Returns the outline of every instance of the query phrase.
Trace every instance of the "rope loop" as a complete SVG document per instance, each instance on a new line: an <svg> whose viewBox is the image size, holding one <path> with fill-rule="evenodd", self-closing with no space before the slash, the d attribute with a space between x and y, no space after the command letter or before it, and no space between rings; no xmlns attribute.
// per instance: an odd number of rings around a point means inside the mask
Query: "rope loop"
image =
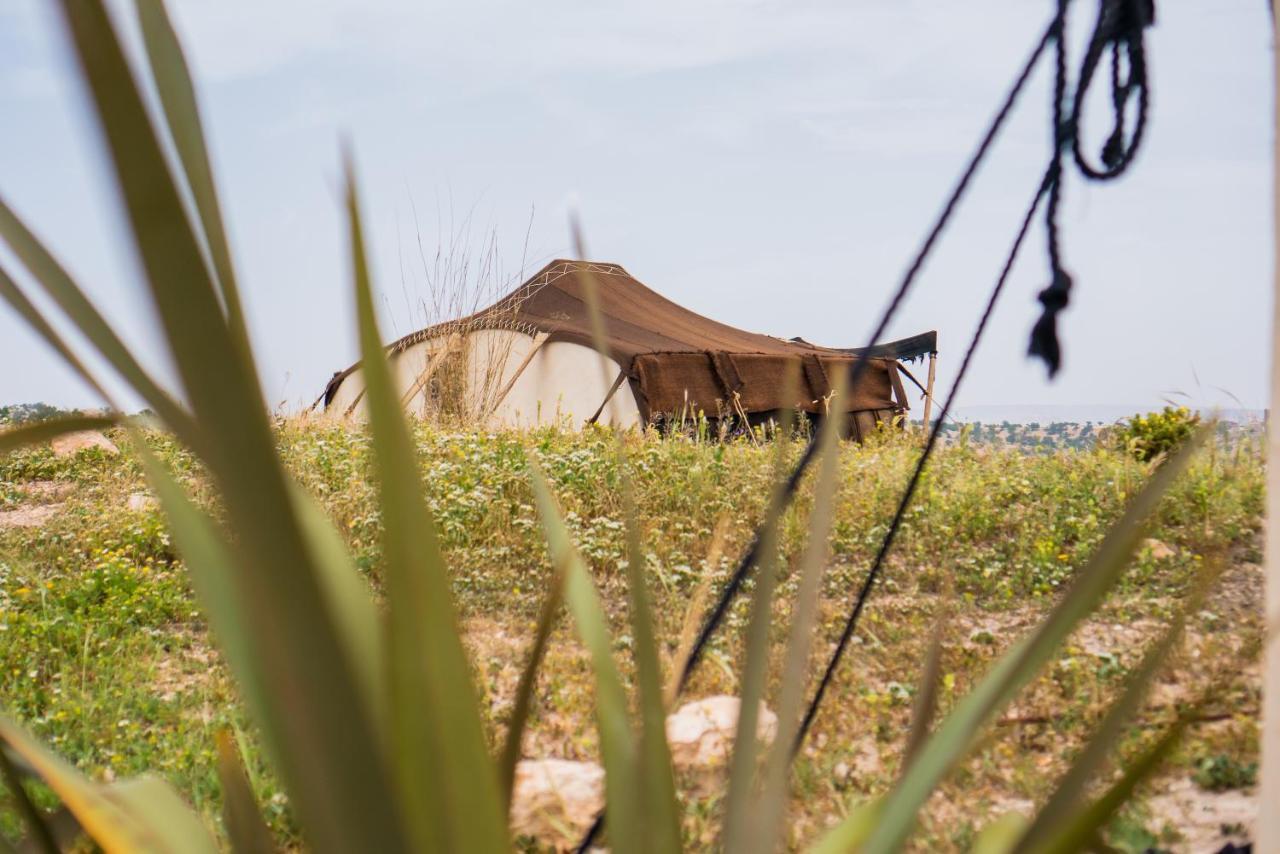
<svg viewBox="0 0 1280 854"><path fill-rule="evenodd" d="M1140 146L1148 115L1150 90L1148 82L1144 39L1145 31L1156 22L1154 0L1100 0L1098 16L1082 65L1070 119L1073 157L1079 171L1090 180L1104 181L1116 179L1130 166ZM1110 55L1111 98L1113 115L1112 129L1100 151L1101 166L1091 164L1083 151L1081 127L1084 104L1099 65L1108 51ZM1126 111L1136 94L1136 108L1132 130L1126 139Z"/></svg>

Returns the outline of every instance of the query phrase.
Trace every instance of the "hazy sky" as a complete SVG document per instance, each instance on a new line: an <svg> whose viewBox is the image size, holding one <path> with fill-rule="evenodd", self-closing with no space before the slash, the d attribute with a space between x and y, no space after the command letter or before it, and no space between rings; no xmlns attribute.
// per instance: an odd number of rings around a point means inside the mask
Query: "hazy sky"
<svg viewBox="0 0 1280 854"><path fill-rule="evenodd" d="M332 372L353 360L355 340L338 175L340 141L354 145L388 335L416 326L410 304L425 293L418 238L429 256L451 240L481 255L490 232L507 277L571 253L567 212L579 210L592 257L619 263L655 290L697 311L751 330L842 346L859 346L1053 6L1052 2L881 0L661 0L630 4L581 0L170 0L194 68L263 376L271 401L311 402ZM1047 273L1037 228L966 384L962 403L1155 404L1175 390L1199 403L1265 406L1270 312L1271 46L1265 4L1256 0L1182 0L1160 3L1160 22L1147 36L1154 104L1145 148L1129 177L1113 185L1088 185L1072 174L1062 216L1066 258L1077 284L1071 309L1060 318L1066 366L1054 384L1023 353ZM98 137L51 0L1 0L0 25L0 191L67 263L122 331L155 364L152 328ZM1043 68L890 335L940 330L939 378L945 390L1046 158L1049 76ZM91 404L92 397L5 307L0 311L0 402ZM1076 2L1072 30L1083 37L1096 3ZM132 31L132 5L121 3L116 18Z"/></svg>

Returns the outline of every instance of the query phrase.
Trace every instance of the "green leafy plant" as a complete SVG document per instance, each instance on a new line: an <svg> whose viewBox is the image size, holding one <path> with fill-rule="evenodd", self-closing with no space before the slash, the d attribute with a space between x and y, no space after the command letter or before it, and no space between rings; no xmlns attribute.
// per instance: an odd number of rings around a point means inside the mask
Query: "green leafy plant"
<svg viewBox="0 0 1280 854"><path fill-rule="evenodd" d="M1186 407L1165 406L1162 411L1135 415L1127 421L1108 429L1105 438L1105 443L1114 449L1131 455L1140 461L1147 462L1170 455L1183 445L1199 428L1201 421L1200 416Z"/></svg>
<svg viewBox="0 0 1280 854"><path fill-rule="evenodd" d="M1249 788L1256 784L1258 767L1256 762L1243 762L1224 753L1205 757L1196 763L1193 779L1203 790L1216 791Z"/></svg>
<svg viewBox="0 0 1280 854"><path fill-rule="evenodd" d="M61 0L62 14L102 129L165 345L177 368L178 394L164 390L126 346L77 284L8 206L0 201L0 235L34 282L203 469L214 506L208 509L145 440L135 418L68 416L0 432L0 453L72 431L120 425L141 459L183 562L309 847L319 851L504 851L515 763L551 626L563 604L590 656L606 785L609 846L619 851L674 851L683 845L664 720L663 685L624 446L616 444L617 484L626 523L628 606L639 696L628 697L597 588L531 451L528 467L554 570L500 753L491 756L424 481L380 341L353 170L346 167L345 204L382 530L380 542L386 605L380 609L328 516L284 466L258 381L190 77L162 3L139 0L136 6L163 124L156 126L102 0ZM858 805L816 845L819 851L893 851L907 844L923 802L974 746L989 723L1040 670L1117 583L1157 502L1186 466L1197 442L1189 441L1146 483L1042 624L1022 638L935 727L936 702L917 701L910 758L899 780L877 799ZM767 514L742 667L742 703L720 840L733 851L773 851L783 838L790 752L799 723L804 675L822 568L827 561L837 472L834 419L825 426L797 605L784 652L779 739L763 757L751 736L765 679L782 512ZM213 851L218 844L197 814L157 777L94 783L7 718L0 718L4 778L36 849L55 850L84 835L106 851ZM1133 672L1090 743L1035 817L1004 816L980 832L973 845L984 851L1073 851L1090 844L1142 780L1170 753L1183 727L1179 721L1130 761L1119 778L1096 795L1089 788L1182 628L1181 615ZM233 737L217 739L225 828L234 851L260 851L271 844ZM0 294L108 404L113 399L9 274L0 272ZM35 807L28 788L35 779L54 792L63 806L49 814ZM933 697L939 673L935 655L916 697ZM786 444L779 442L777 474L781 477Z"/></svg>

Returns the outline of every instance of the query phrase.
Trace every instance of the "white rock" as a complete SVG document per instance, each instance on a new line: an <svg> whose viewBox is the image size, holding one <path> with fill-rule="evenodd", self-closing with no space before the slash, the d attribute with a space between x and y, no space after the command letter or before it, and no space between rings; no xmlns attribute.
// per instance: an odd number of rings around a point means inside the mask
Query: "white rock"
<svg viewBox="0 0 1280 854"><path fill-rule="evenodd" d="M134 512L145 512L154 509L158 506L157 500L152 496L144 492L135 492L130 494L127 500L127 509Z"/></svg>
<svg viewBox="0 0 1280 854"><path fill-rule="evenodd" d="M1143 545L1150 555L1153 560L1163 560L1176 556L1176 551L1158 539L1152 538L1148 538L1143 541Z"/></svg>
<svg viewBox="0 0 1280 854"><path fill-rule="evenodd" d="M63 435L51 440L51 446L56 457L68 457L76 455L79 451L90 448L98 448L108 455L114 455L119 453L118 447L99 431L83 431Z"/></svg>
<svg viewBox="0 0 1280 854"><path fill-rule="evenodd" d="M0 512L0 530L8 528L22 528L41 527L62 509L62 504L48 504L23 507L13 510Z"/></svg>
<svg viewBox="0 0 1280 854"><path fill-rule="evenodd" d="M685 704L667 718L666 731L674 764L681 769L704 769L724 766L731 756L738 718L739 699L731 696L714 696ZM766 745L771 744L777 733L778 717L761 702L756 731L758 740Z"/></svg>
<svg viewBox="0 0 1280 854"><path fill-rule="evenodd" d="M598 763L555 759L521 760L516 769L510 817L512 831L519 835L530 835L560 851L572 849L605 805L605 771Z"/></svg>

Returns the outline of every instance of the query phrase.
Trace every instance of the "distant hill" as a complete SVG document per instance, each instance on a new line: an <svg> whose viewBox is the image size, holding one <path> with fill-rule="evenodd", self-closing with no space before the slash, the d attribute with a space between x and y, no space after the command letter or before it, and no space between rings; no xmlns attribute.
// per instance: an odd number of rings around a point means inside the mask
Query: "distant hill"
<svg viewBox="0 0 1280 854"><path fill-rule="evenodd" d="M1033 423L1050 424L1058 422L1105 425L1137 414L1162 408L1161 406L1139 405L1031 405L1009 404L958 407L953 414L956 421L965 422L1028 424ZM1215 414L1222 421L1244 424L1259 423L1265 420L1265 410L1239 408L1214 410L1200 408L1201 414L1207 417Z"/></svg>
<svg viewBox="0 0 1280 854"><path fill-rule="evenodd" d="M39 421L62 415L83 414L78 410L68 410L40 402L0 406L0 424L19 424Z"/></svg>
<svg viewBox="0 0 1280 854"><path fill-rule="evenodd" d="M1042 453L1067 449L1086 450L1093 448L1114 422L1040 421L1016 422L1008 420L998 421L967 421L949 420L942 427L941 438L945 445L965 440L968 444L1022 449L1029 452ZM1224 419L1217 424L1216 432L1221 441L1232 444L1242 441L1256 441L1263 433L1263 422L1259 420L1239 421Z"/></svg>

